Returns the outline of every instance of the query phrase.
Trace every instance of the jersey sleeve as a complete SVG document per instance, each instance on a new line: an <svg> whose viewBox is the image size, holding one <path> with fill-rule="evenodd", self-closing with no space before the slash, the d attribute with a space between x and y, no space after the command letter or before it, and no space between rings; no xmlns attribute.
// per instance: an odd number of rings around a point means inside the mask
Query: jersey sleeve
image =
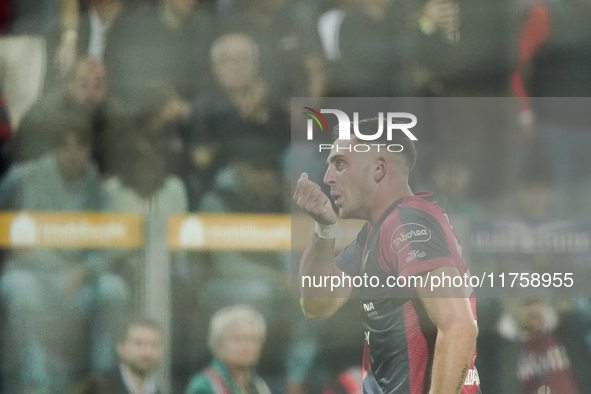
<svg viewBox="0 0 591 394"><path fill-rule="evenodd" d="M437 218L424 210L412 207L399 207L397 216L384 225L383 234L388 238L387 250L383 250L389 264L393 265L399 276L407 276L420 274L438 268L446 266L456 266L452 253L449 248L447 235L452 233L451 228L444 229L444 225L449 226L449 223L442 224Z"/></svg>
<svg viewBox="0 0 591 394"><path fill-rule="evenodd" d="M366 223L359 232L355 240L344 249L335 259L335 265L345 273L352 276L360 274L361 264L364 247L368 233L368 224Z"/></svg>

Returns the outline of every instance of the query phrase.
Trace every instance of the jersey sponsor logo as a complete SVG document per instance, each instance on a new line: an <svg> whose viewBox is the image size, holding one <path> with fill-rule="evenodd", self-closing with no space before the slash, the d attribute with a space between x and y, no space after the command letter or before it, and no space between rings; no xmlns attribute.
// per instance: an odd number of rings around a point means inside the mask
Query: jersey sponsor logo
<svg viewBox="0 0 591 394"><path fill-rule="evenodd" d="M421 252L417 250L413 250L409 252L409 256L406 258L406 262L409 262L417 258L422 258L426 256L426 254L425 252Z"/></svg>
<svg viewBox="0 0 591 394"><path fill-rule="evenodd" d="M371 302L367 303L364 303L363 306L364 311L367 313L367 318L375 316L379 313L375 310L373 303Z"/></svg>
<svg viewBox="0 0 591 394"><path fill-rule="evenodd" d="M392 250L397 254L413 243L420 242L428 242L431 238L431 230L421 224L415 223L410 223L398 227L393 232L391 243Z"/></svg>

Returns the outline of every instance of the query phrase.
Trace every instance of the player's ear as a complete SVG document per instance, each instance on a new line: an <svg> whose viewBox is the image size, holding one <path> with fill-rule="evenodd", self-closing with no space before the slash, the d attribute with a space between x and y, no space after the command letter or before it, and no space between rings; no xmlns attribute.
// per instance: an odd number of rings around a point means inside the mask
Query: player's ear
<svg viewBox="0 0 591 394"><path fill-rule="evenodd" d="M377 184L378 183L385 177L387 168L387 160L382 156L378 156L374 164L375 164L374 180Z"/></svg>

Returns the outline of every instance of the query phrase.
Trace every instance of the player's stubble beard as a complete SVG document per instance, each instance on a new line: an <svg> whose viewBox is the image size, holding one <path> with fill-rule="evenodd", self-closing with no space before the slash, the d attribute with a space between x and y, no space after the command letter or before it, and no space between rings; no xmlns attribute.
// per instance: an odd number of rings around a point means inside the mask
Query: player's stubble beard
<svg viewBox="0 0 591 394"><path fill-rule="evenodd" d="M367 207L368 199L370 195L370 188L369 184L370 178L370 163L365 163L363 170L364 170L357 184L357 188L351 190L351 200L349 204L350 208L344 210L339 207L339 216L344 219L360 219L367 220L368 218Z"/></svg>

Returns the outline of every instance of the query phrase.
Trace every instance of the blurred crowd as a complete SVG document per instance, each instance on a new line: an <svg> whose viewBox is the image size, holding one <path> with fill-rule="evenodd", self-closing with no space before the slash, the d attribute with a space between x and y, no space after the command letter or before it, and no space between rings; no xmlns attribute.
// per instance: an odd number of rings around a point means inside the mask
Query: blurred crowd
<svg viewBox="0 0 591 394"><path fill-rule="evenodd" d="M473 127L458 128L432 124L422 136L412 187L433 190L437 201L454 219L504 218L535 226L572 219L591 238L588 212L591 179L591 0L192 0L4 0L0 6L0 209L23 211L108 211L140 214L164 240L168 216L192 212L227 213L291 213L291 97L311 97L322 107L323 97L507 97L505 101L493 101L485 118L475 108L436 106L427 109L432 115L443 111ZM361 333L340 323L357 318L353 305L328 322L306 321L290 293L291 254L287 252L172 252L172 393L358 393ZM104 383L114 372L130 393L157 393L155 383L148 379L162 353L159 324L145 317L123 323L141 308L142 251L66 250L35 248L1 252L0 298L1 361L0 392L14 394L117 392ZM486 300L481 301L480 371L483 392L584 394L591 386L587 371L591 366L591 309L586 298L514 301ZM488 254L475 248L468 259L477 272L513 264L591 266L591 252L545 251ZM259 375L233 374L232 362L248 371L258 363ZM322 161L308 172L323 174ZM223 309L238 303L254 306L234 309Z"/></svg>

